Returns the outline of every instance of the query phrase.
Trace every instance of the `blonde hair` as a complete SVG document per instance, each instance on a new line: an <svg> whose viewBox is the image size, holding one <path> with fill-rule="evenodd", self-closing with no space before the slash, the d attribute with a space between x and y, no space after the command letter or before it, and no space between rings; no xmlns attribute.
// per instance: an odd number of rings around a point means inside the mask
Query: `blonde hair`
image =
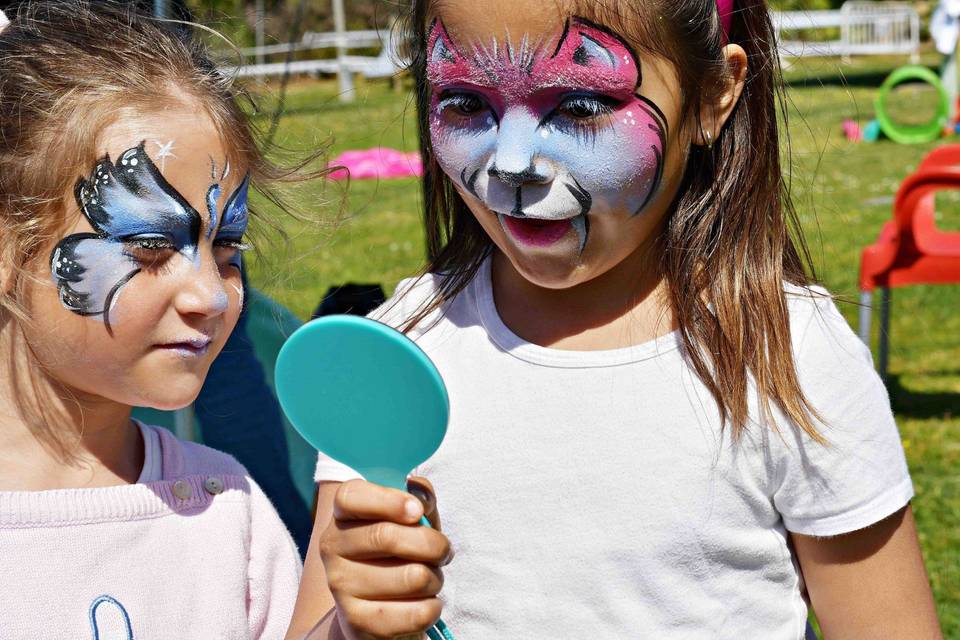
<svg viewBox="0 0 960 640"><path fill-rule="evenodd" d="M0 331L11 329L21 332L30 315L22 302L30 268L68 222L61 199L80 174L96 163L98 135L125 114L154 112L168 104L192 104L206 112L223 141L231 164L248 170L251 187L286 211L283 200L272 187L275 182L312 177L323 172L306 175L301 171L320 154L316 154L287 169L268 162L258 143L259 134L252 126L237 99L244 94L212 62L204 45L187 31L188 25L157 20L138 12L135 5L101 0L94 5L85 0L39 0L24 3L0 34L0 277ZM17 385L31 384L33 395L17 393L25 419L43 440L64 452L49 427L51 419L37 395L41 390L42 367L31 366L27 372L16 371L17 353L11 349L9 370ZM17 341L33 366L39 363L22 339Z"/></svg>

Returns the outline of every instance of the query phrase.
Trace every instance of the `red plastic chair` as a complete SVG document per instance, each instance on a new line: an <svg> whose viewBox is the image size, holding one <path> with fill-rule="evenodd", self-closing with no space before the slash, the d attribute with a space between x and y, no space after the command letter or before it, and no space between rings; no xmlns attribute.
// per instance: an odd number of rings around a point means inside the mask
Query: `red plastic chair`
<svg viewBox="0 0 960 640"><path fill-rule="evenodd" d="M960 190L960 145L945 145L934 150L924 158L916 171L901 184L894 202L894 218L883 225L877 242L863 249L859 279L862 306L860 310L859 333L862 340L869 346L873 291L877 288L881 289L881 325L878 360L880 374L885 376L888 365L890 294L892 288L918 284L960 283L960 232L945 232L937 229L935 222L935 195L937 191Z"/></svg>

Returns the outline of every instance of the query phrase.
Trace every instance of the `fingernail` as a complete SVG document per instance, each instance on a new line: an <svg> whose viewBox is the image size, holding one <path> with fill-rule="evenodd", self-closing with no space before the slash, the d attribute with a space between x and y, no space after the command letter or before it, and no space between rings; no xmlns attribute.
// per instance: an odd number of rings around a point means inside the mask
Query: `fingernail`
<svg viewBox="0 0 960 640"><path fill-rule="evenodd" d="M450 564L454 558L455 552L452 547L451 547L447 554L441 563L441 567Z"/></svg>
<svg viewBox="0 0 960 640"><path fill-rule="evenodd" d="M414 499L407 499L405 503L404 507L406 515L411 519L419 519L421 513L421 509L420 505L418 501Z"/></svg>

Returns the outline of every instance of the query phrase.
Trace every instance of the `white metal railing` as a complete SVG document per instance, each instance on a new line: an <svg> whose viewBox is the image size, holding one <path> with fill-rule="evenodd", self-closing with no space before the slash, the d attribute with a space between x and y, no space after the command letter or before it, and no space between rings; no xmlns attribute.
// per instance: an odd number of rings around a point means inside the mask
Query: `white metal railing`
<svg viewBox="0 0 960 640"><path fill-rule="evenodd" d="M849 0L838 10L772 12L772 20L778 36L778 45L781 57L877 55L890 54L909 54L916 59L919 49L920 20L916 8L909 2L887 1ZM281 75L285 73L321 73L336 74L340 80L341 92L347 98L352 90L354 74L372 77L385 77L394 75L402 65L397 52L392 29L387 29L386 34L382 31L307 32L299 42L246 48L238 50L243 59L240 65L224 65L224 71L240 77L263 77ZM789 40L784 34L801 30L821 30L839 29L839 40ZM291 49L296 52L336 48L337 58L296 60L289 63L278 57L288 55ZM346 50L381 46L379 56L346 55ZM272 62L262 61L268 56L276 56Z"/></svg>
<svg viewBox="0 0 960 640"><path fill-rule="evenodd" d="M778 35L778 44L781 57L838 56L900 54L908 54L916 58L919 51L920 19L916 8L910 2L849 0L839 10L827 11L807 11L773 12L772 19ZM820 30L829 28L839 29L839 39L820 41L786 39L785 33L800 30Z"/></svg>
<svg viewBox="0 0 960 640"><path fill-rule="evenodd" d="M382 46L382 33L376 30L364 30L362 31L347 31L342 33L332 32L306 32L300 41L292 44L294 51L299 51L341 47L346 49ZM254 57L268 55L287 54L291 47L291 43L286 43L238 49L241 56L248 57Z"/></svg>
<svg viewBox="0 0 960 640"><path fill-rule="evenodd" d="M226 73L236 77L265 77L282 75L286 73L298 74L335 73L339 78L341 99L347 100L351 98L354 84L352 76L359 74L368 77L389 77L395 75L402 65L396 45L393 30L388 28L385 32L376 30L332 32L307 32L299 42L269 45L239 49L238 52L242 59L240 64L229 64L229 55L223 56L226 61L221 67ZM298 52L336 48L337 56L333 58L285 61L291 50ZM377 47L382 47L378 56L347 55L349 49ZM269 62L264 61L267 56L274 56L274 60Z"/></svg>

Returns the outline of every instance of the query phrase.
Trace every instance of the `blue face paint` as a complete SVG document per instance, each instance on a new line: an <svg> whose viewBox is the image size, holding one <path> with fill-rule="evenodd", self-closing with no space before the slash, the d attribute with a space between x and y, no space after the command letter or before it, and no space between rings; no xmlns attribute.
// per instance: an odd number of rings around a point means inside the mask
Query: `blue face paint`
<svg viewBox="0 0 960 640"><path fill-rule="evenodd" d="M144 265L137 252L153 253L176 252L192 262L197 262L201 216L164 178L145 151L145 143L123 152L115 165L107 155L96 164L90 176L77 181L74 194L80 210L95 232L73 234L60 241L51 254L51 272L64 307L82 316L100 316L109 327L109 313L121 289L143 269ZM238 245L246 224L246 194L248 179L230 197L227 215L242 222L231 225L229 247ZM208 213L212 222L216 220L216 202L221 186L214 184L208 191Z"/></svg>
<svg viewBox="0 0 960 640"><path fill-rule="evenodd" d="M214 242L216 246L237 248L237 249L230 261L231 265L240 268L242 260L242 239L246 231L249 219L248 208L249 174L244 179L238 187L229 198L224 209L220 227Z"/></svg>
<svg viewBox="0 0 960 640"><path fill-rule="evenodd" d="M212 184L207 192L207 205L209 220L209 224L206 235L208 239L216 228L217 222L217 215L216 204L220 196L222 190L219 184Z"/></svg>

